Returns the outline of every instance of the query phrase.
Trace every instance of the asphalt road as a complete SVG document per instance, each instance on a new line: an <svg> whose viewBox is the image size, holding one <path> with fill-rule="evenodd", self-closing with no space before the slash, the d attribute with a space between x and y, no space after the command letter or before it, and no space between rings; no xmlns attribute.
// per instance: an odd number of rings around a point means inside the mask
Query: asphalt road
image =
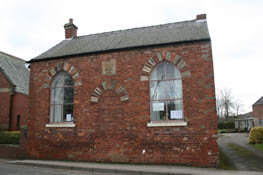
<svg viewBox="0 0 263 175"><path fill-rule="evenodd" d="M0 160L0 175L114 175L116 174L106 173L102 173L94 172L69 170L61 169L46 168L27 166L17 165L13 165L7 164L8 160Z"/></svg>

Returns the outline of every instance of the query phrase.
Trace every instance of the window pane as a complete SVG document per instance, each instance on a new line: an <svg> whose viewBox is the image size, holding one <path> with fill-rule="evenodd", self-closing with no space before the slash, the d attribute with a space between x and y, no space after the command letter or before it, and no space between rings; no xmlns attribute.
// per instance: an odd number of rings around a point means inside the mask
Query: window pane
<svg viewBox="0 0 263 175"><path fill-rule="evenodd" d="M69 121L67 122L72 121L73 121L73 104L71 105L64 105L63 117L63 121Z"/></svg>
<svg viewBox="0 0 263 175"><path fill-rule="evenodd" d="M64 72L60 72L60 73L56 75L52 81L51 87L62 87L64 83L63 82L63 78L64 80L63 76Z"/></svg>
<svg viewBox="0 0 263 175"><path fill-rule="evenodd" d="M178 80L176 80L174 81L175 85L175 92L176 90L175 94L175 98L182 98L182 80L180 79Z"/></svg>
<svg viewBox="0 0 263 175"><path fill-rule="evenodd" d="M150 77L151 80L163 80L165 78L165 74L164 67L165 62L161 62L163 63L158 64L153 70Z"/></svg>
<svg viewBox="0 0 263 175"><path fill-rule="evenodd" d="M64 103L73 103L74 101L74 87L65 87L64 90Z"/></svg>
<svg viewBox="0 0 263 175"><path fill-rule="evenodd" d="M166 112L166 105L165 101L152 101L151 104L151 119L152 121L161 120L165 120Z"/></svg>
<svg viewBox="0 0 263 175"><path fill-rule="evenodd" d="M176 98L176 88L175 81L173 80L169 81L166 81L162 83L163 85L163 87L162 87L164 90L165 98L168 99L172 99Z"/></svg>
<svg viewBox="0 0 263 175"><path fill-rule="evenodd" d="M60 122L62 121L62 117L63 105L51 105L51 113L52 119L51 117L51 122Z"/></svg>
<svg viewBox="0 0 263 175"><path fill-rule="evenodd" d="M166 68L166 79L172 79L181 78L180 72L179 71L172 63L168 63L167 61Z"/></svg>
<svg viewBox="0 0 263 175"><path fill-rule="evenodd" d="M51 104L63 104L63 88L52 88L51 91Z"/></svg>
<svg viewBox="0 0 263 175"><path fill-rule="evenodd" d="M164 95L165 93L164 97L165 99L169 99L182 98L182 97L181 80L172 80L168 81L165 81L159 84L162 86L159 88L165 89L161 91Z"/></svg>
<svg viewBox="0 0 263 175"><path fill-rule="evenodd" d="M157 88L158 82L156 81L151 81L150 84L150 88L151 100L155 100L158 99L157 96Z"/></svg>
<svg viewBox="0 0 263 175"><path fill-rule="evenodd" d="M154 100L162 99L166 99L166 93L167 95L166 89L168 88L164 87L168 84L167 83L166 81L151 81L151 99Z"/></svg>
<svg viewBox="0 0 263 175"><path fill-rule="evenodd" d="M182 100L174 100L172 101L168 101L168 119L173 120L178 119L182 119L183 117L183 109Z"/></svg>
<svg viewBox="0 0 263 175"><path fill-rule="evenodd" d="M74 86L74 81L71 76L67 73L65 73L64 76L64 86Z"/></svg>
<svg viewBox="0 0 263 175"><path fill-rule="evenodd" d="M150 82L151 98L153 100L165 99L169 99L182 98L182 89L181 80L172 80L168 81L152 81Z"/></svg>

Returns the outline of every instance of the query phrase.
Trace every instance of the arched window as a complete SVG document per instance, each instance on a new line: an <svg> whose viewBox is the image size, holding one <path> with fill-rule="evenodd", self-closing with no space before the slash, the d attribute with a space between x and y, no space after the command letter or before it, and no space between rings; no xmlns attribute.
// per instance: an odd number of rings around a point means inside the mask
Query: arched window
<svg viewBox="0 0 263 175"><path fill-rule="evenodd" d="M150 89L151 111L151 121L170 120L177 120L175 119L183 120L183 112L182 89L182 82L181 75L179 71L175 66L175 65L167 61L165 61L160 63L155 67L151 73L150 78Z"/></svg>
<svg viewBox="0 0 263 175"><path fill-rule="evenodd" d="M74 81L69 73L62 71L56 75L52 81L51 86L51 101L50 105L51 122L68 122L73 121L73 113L74 93Z"/></svg>

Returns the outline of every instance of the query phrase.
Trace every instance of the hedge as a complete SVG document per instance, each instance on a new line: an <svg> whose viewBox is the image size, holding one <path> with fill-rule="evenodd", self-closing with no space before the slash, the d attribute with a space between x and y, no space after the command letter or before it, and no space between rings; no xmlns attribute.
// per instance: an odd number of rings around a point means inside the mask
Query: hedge
<svg viewBox="0 0 263 175"><path fill-rule="evenodd" d="M218 123L218 129L234 129L235 127L235 125L233 121L226 121Z"/></svg>
<svg viewBox="0 0 263 175"><path fill-rule="evenodd" d="M18 131L3 131L1 132L0 133L0 144L19 144L20 138L20 132Z"/></svg>
<svg viewBox="0 0 263 175"><path fill-rule="evenodd" d="M256 126L258 127L254 127L250 130L249 137L249 143L252 144L263 144L263 126Z"/></svg>

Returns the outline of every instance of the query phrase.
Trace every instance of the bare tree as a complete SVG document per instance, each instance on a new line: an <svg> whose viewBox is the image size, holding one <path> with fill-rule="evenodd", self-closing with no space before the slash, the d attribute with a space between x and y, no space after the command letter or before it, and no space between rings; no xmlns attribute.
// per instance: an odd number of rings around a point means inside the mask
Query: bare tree
<svg viewBox="0 0 263 175"><path fill-rule="evenodd" d="M223 116L223 110L224 112L223 107L222 99L220 95L220 90L217 89L216 92L216 102L217 116L218 118L222 118Z"/></svg>
<svg viewBox="0 0 263 175"><path fill-rule="evenodd" d="M217 90L217 95L216 99L217 107L217 112L219 117L223 117L228 120L229 119L231 115L230 115L235 108L236 107L232 93L230 89L220 89L222 90ZM238 112L240 106L238 106L237 110L237 114Z"/></svg>
<svg viewBox="0 0 263 175"><path fill-rule="evenodd" d="M240 99L237 99L236 101L235 99L234 106L236 112L236 116L238 116L241 108L242 108L243 104L241 103Z"/></svg>

